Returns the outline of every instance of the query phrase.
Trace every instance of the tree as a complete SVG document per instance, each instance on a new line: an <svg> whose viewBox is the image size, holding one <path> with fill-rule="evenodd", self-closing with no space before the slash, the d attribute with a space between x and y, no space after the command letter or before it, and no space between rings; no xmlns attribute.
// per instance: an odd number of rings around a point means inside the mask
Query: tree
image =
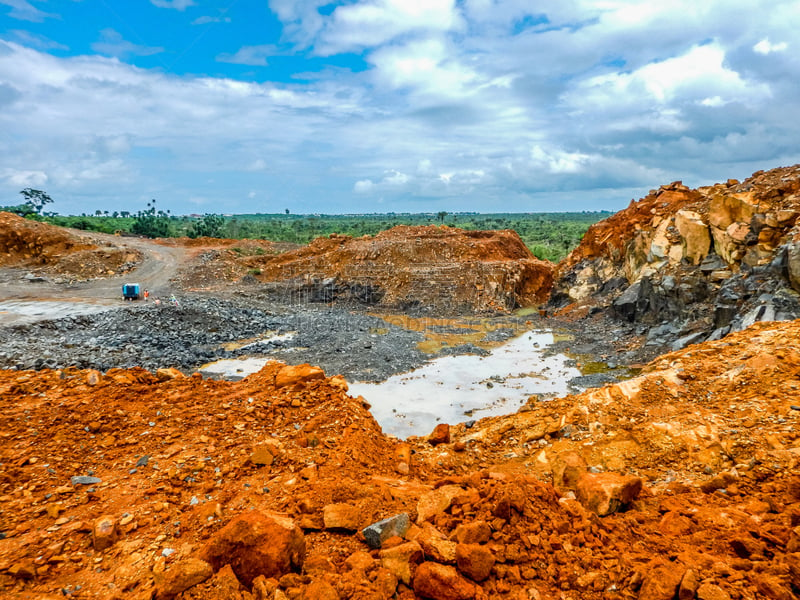
<svg viewBox="0 0 800 600"><path fill-rule="evenodd" d="M44 191L30 188L26 188L19 192L25 200L25 204L29 204L36 214L40 214L45 205L53 202L52 198Z"/></svg>
<svg viewBox="0 0 800 600"><path fill-rule="evenodd" d="M208 237L217 238L222 237L222 233L225 222L223 216L212 214L206 214L203 219L194 223L189 230L187 234L189 238Z"/></svg>
<svg viewBox="0 0 800 600"><path fill-rule="evenodd" d="M154 199L147 203L147 210L137 212L133 225L131 227L131 231L136 234L152 238L161 237L168 237L170 229L168 212L161 211L156 209L156 200Z"/></svg>
<svg viewBox="0 0 800 600"><path fill-rule="evenodd" d="M437 213L437 217L440 222L443 222L445 218L449 213L445 211L441 211Z"/></svg>
<svg viewBox="0 0 800 600"><path fill-rule="evenodd" d="M290 214L290 210L288 209L289 208L285 209L285 214L288 215Z"/></svg>

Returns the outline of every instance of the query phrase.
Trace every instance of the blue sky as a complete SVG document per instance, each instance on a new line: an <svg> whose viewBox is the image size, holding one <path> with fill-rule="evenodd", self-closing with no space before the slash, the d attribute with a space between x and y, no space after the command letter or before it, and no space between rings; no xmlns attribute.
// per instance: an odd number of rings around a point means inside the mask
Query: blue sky
<svg viewBox="0 0 800 600"><path fill-rule="evenodd" d="M298 212L478 211L489 212L619 209L658 185L679 179L694 187L800 161L800 57L796 33L800 28L800 3L795 0L675 0L665 3L612 0L367 0L336 2L313 0L0 0L0 205L17 203L25 186L47 190L60 213L142 209L151 197L174 213Z"/></svg>

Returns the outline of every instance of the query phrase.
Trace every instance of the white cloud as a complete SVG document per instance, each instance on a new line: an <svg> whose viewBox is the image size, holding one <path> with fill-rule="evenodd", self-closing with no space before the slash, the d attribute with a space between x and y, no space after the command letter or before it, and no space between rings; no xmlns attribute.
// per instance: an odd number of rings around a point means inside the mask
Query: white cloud
<svg viewBox="0 0 800 600"><path fill-rule="evenodd" d="M63 59L0 40L0 129L4 134L0 152L0 192L16 193L8 174L44 173L52 197L104 198L113 193L130 203L153 197L179 203L198 196L228 212L248 210L304 212L369 211L381 197L383 210L408 210L435 202L436 210L548 210L620 206L658 184L678 179L694 185L743 176L757 169L800 161L800 62L789 46L800 26L796 0L774 0L768 12L744 0L684 0L650 4L619 0L472 0L417 2L354 0L335 8L325 0L270 0L270 7L283 24L283 39L272 40L293 65L314 54L291 83L259 83L222 77L177 76L165 71L135 68L120 61L127 56L158 50L135 45L110 31L97 47L115 58L88 56ZM275 46L249 46L221 58L262 66L275 52ZM282 205L266 207L270 200L247 203L252 190L274 190ZM361 54L328 60L318 55L346 51ZM269 77L274 70L262 69L258 77ZM227 69L210 64L208 73Z"/></svg>
<svg viewBox="0 0 800 600"><path fill-rule="evenodd" d="M194 6L195 2L192 0L150 0L153 5L159 8L176 9L174 10L184 11L187 7Z"/></svg>
<svg viewBox="0 0 800 600"><path fill-rule="evenodd" d="M788 44L785 42L780 42L776 44L772 44L767 38L763 39L753 46L753 51L759 54L766 55L777 52L785 52L788 48Z"/></svg>
<svg viewBox="0 0 800 600"><path fill-rule="evenodd" d="M164 47L151 47L135 44L124 39L120 33L111 28L107 28L100 31L101 39L91 45L92 49L98 53L122 58L132 56L147 56L157 54L164 51Z"/></svg>
<svg viewBox="0 0 800 600"><path fill-rule="evenodd" d="M68 47L46 37L22 30L14 30L10 32L13 37L14 41L24 45L42 50L67 50Z"/></svg>
<svg viewBox="0 0 800 600"><path fill-rule="evenodd" d="M56 18L58 15L41 11L26 0L0 0L0 5L12 7L8 15L12 18L25 21L40 22L47 18Z"/></svg>
<svg viewBox="0 0 800 600"><path fill-rule="evenodd" d="M48 181L48 175L42 171L19 170L9 169L3 170L2 178L11 186L24 188L29 187L43 187Z"/></svg>
<svg viewBox="0 0 800 600"><path fill-rule="evenodd" d="M245 46L239 49L236 53L231 55L226 53L218 55L215 59L219 62L257 66L267 66L269 57L274 56L277 52L274 45L258 45L256 46Z"/></svg>
<svg viewBox="0 0 800 600"><path fill-rule="evenodd" d="M378 46L405 34L424 32L445 32L463 29L464 23L454 0L369 0L351 4L338 6L327 23L322 37L324 53L330 53L357 50L363 48Z"/></svg>
<svg viewBox="0 0 800 600"><path fill-rule="evenodd" d="M193 25L202 25L216 23L231 23L232 21L230 17L220 17L206 16L202 16L195 19L190 23Z"/></svg>
<svg viewBox="0 0 800 600"><path fill-rule="evenodd" d="M361 180L357 181L354 185L354 192L361 194L368 193L376 186L371 180L367 179L365 180Z"/></svg>

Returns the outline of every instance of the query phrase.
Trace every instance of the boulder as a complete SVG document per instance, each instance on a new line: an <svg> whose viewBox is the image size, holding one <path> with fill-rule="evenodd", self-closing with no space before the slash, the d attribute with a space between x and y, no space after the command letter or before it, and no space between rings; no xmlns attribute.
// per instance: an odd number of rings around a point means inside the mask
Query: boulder
<svg viewBox="0 0 800 600"><path fill-rule="evenodd" d="M657 563L648 565L646 574L638 596L638 600L674 600L684 575L685 569L677 565L669 563Z"/></svg>
<svg viewBox="0 0 800 600"><path fill-rule="evenodd" d="M252 586L252 581L260 575L278 578L294 570L298 570L302 567L305 557L305 541L303 533L291 519L282 516L255 511L251 511L233 519L211 538L201 552L200 558L211 564L215 571L226 564L230 564L239 580L248 587Z"/></svg>
<svg viewBox="0 0 800 600"><path fill-rule="evenodd" d="M432 433L428 436L428 441L431 445L436 446L440 444L446 444L450 443L450 428L448 423L439 423L434 429Z"/></svg>
<svg viewBox="0 0 800 600"><path fill-rule="evenodd" d="M402 544L380 551L379 555L382 567L390 571L400 581L407 585L410 585L412 573L412 565L420 562L424 558L421 546L417 542L413 541Z"/></svg>
<svg viewBox="0 0 800 600"><path fill-rule="evenodd" d="M708 227L702 220L701 216L694 211L682 210L676 213L674 221L682 240L682 256L692 264L697 265L701 263L709 253L711 246L711 235Z"/></svg>
<svg viewBox="0 0 800 600"><path fill-rule="evenodd" d="M454 485L446 485L427 493L420 497L417 506L417 523L420 524L445 511L449 508L455 498L465 492L460 486Z"/></svg>
<svg viewBox="0 0 800 600"><path fill-rule="evenodd" d="M355 531L359 529L361 525L361 512L357 506L344 503L326 505L323 509L323 518L325 529L338 529L342 530Z"/></svg>
<svg viewBox="0 0 800 600"><path fill-rule="evenodd" d="M431 562L423 562L417 569L414 576L413 588L415 593L420 596L432 600L472 600L476 595L478 587L459 575L454 567Z"/></svg>
<svg viewBox="0 0 800 600"><path fill-rule="evenodd" d="M92 532L92 541L94 550L101 551L114 545L118 537L118 532L116 519L110 515L103 515L94 521Z"/></svg>
<svg viewBox="0 0 800 600"><path fill-rule="evenodd" d="M578 481L575 489L577 499L584 507L600 516L606 516L629 504L637 498L642 489L642 481L639 477L621 475L614 473L584 473Z"/></svg>
<svg viewBox="0 0 800 600"><path fill-rule="evenodd" d="M306 384L312 381L324 379L325 377L324 371L319 367L308 365L310 364L303 364L299 365L288 365L280 369L276 375L275 380L275 387L278 388L300 384Z"/></svg>
<svg viewBox="0 0 800 600"><path fill-rule="evenodd" d="M170 599L190 588L209 579L213 574L213 568L208 562L195 558L184 558L171 565L169 569L155 574L156 594L157 600L163 600Z"/></svg>
<svg viewBox="0 0 800 600"><path fill-rule="evenodd" d="M367 543L371 548L376 549L380 548L383 542L389 538L395 536L404 537L410 525L409 516L406 512L377 522L361 530Z"/></svg>
<svg viewBox="0 0 800 600"><path fill-rule="evenodd" d="M475 544L458 544L456 547L456 560L458 571L474 581L479 582L484 581L490 574L495 562L495 558L492 552L485 545Z"/></svg>

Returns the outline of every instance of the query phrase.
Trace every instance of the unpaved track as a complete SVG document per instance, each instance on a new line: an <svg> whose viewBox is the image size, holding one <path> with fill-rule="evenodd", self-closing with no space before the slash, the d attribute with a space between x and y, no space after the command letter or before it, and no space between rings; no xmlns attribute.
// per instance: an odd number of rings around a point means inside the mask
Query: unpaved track
<svg viewBox="0 0 800 600"><path fill-rule="evenodd" d="M121 248L136 250L142 253L142 260L133 271L124 275L76 283L31 282L24 279L25 275L36 269L5 268L0 270L0 326L64 316L74 313L92 312L92 307L123 305L121 290L122 284L130 282L140 283L142 290L148 289L153 297L166 297L176 290L170 282L187 259L188 253L184 247L161 245L153 240L138 238L126 238L100 233L74 230L76 234L93 239L100 243L109 243Z"/></svg>

